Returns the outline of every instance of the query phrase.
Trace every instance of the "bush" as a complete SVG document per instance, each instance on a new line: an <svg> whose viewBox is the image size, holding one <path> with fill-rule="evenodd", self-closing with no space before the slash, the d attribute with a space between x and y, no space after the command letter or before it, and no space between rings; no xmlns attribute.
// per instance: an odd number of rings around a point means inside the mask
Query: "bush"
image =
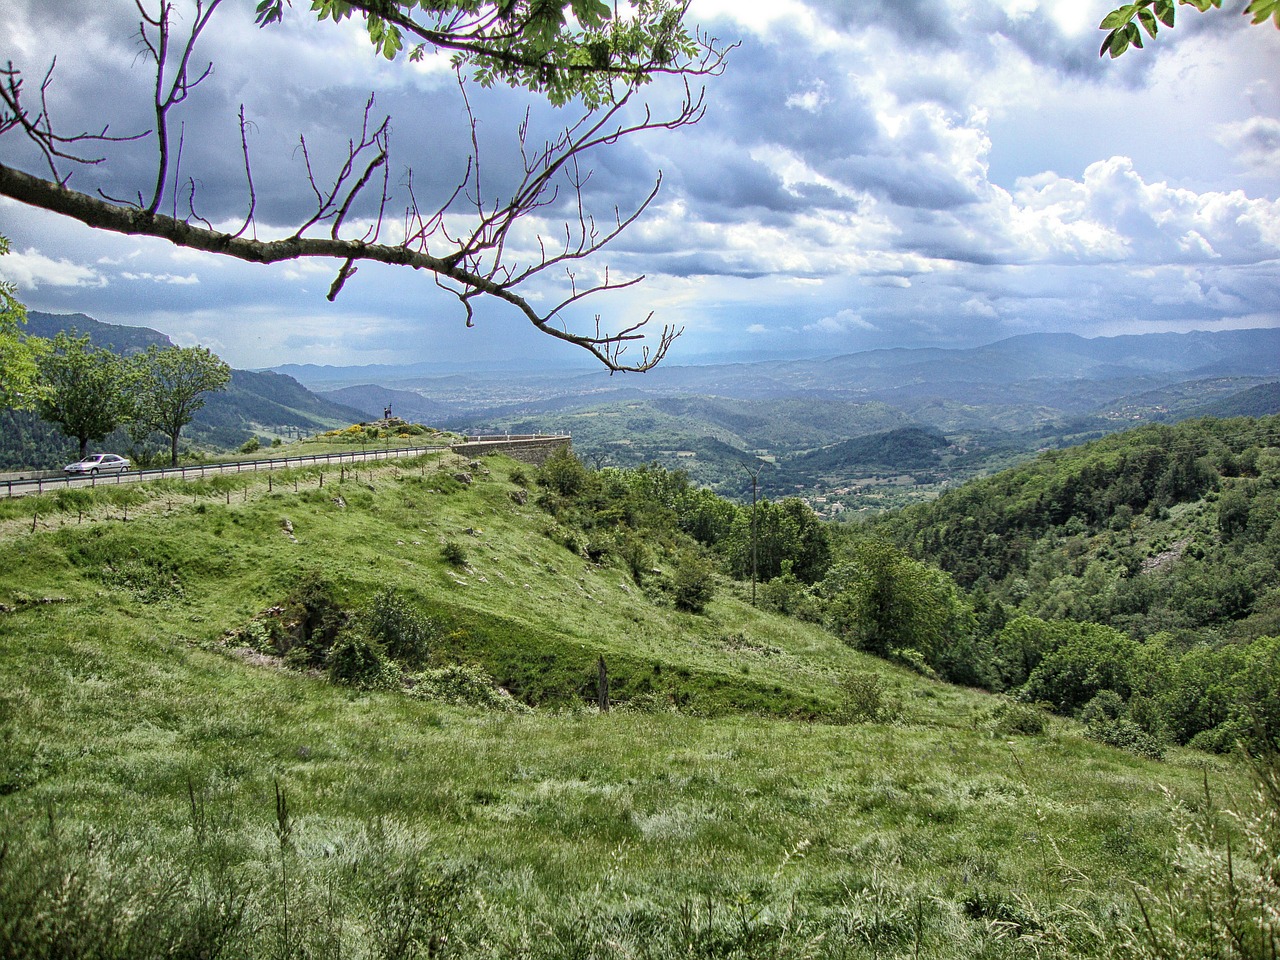
<svg viewBox="0 0 1280 960"><path fill-rule="evenodd" d="M424 666L430 655L430 643L437 633L435 624L412 607L402 594L388 588L375 596L364 613L362 625L371 638L381 643L390 657L414 669Z"/></svg>
<svg viewBox="0 0 1280 960"><path fill-rule="evenodd" d="M256 452L261 448L261 443L257 437L252 437L240 446L239 450L241 453L248 454Z"/></svg>
<svg viewBox="0 0 1280 960"><path fill-rule="evenodd" d="M701 614L714 594L714 568L709 561L694 554L686 553L678 560L672 583L672 591L673 601L678 609L697 614Z"/></svg>
<svg viewBox="0 0 1280 960"><path fill-rule="evenodd" d="M993 708L983 718L982 725L987 727L993 736L1004 737L1016 735L1031 736L1041 736L1047 731L1048 719L1042 710L1033 705L1011 701L1004 701Z"/></svg>
<svg viewBox="0 0 1280 960"><path fill-rule="evenodd" d="M920 675L932 679L938 679L937 675L923 654L915 648L909 647L893 650L890 659Z"/></svg>
<svg viewBox="0 0 1280 960"><path fill-rule="evenodd" d="M1164 756L1164 747L1161 742L1129 719L1121 717L1116 719L1095 721L1088 726L1086 735L1093 740L1152 760L1162 760Z"/></svg>
<svg viewBox="0 0 1280 960"><path fill-rule="evenodd" d="M1081 710L1079 719L1087 725L1098 723L1106 723L1120 718L1126 711L1125 701L1120 695L1111 690L1103 690L1093 697Z"/></svg>
<svg viewBox="0 0 1280 960"><path fill-rule="evenodd" d="M398 686L400 681L400 671L378 642L356 630L344 630L337 638L328 653L326 666L329 677L335 683L360 689L392 689Z"/></svg>
<svg viewBox="0 0 1280 960"><path fill-rule="evenodd" d="M466 565L468 559L465 547L460 543L456 541L448 541L443 546L441 552L441 557L445 562L457 567L461 567Z"/></svg>
<svg viewBox="0 0 1280 960"><path fill-rule="evenodd" d="M585 491L591 478L588 470L567 446L556 450L545 460L539 473L539 483L561 497L572 498Z"/></svg>
<svg viewBox="0 0 1280 960"><path fill-rule="evenodd" d="M762 585L760 589L761 606L766 609L816 622L821 619L820 606L814 599L807 586L791 572L789 561L783 561L783 572Z"/></svg>
<svg viewBox="0 0 1280 960"><path fill-rule="evenodd" d="M520 711L526 708L498 686L492 677L479 666L454 665L417 673L410 678L411 684L410 695L417 699L427 700L463 706L471 706L508 711Z"/></svg>
<svg viewBox="0 0 1280 960"><path fill-rule="evenodd" d="M301 578L284 604L281 612L285 627L285 642L280 650L289 665L300 668L322 667L339 633L347 624L349 618L338 600L337 588L332 582L317 574L307 574Z"/></svg>
<svg viewBox="0 0 1280 960"><path fill-rule="evenodd" d="M885 709L883 680L879 675L864 671L852 671L844 675L840 681L843 697L838 713L840 718L848 722L873 722L880 719Z"/></svg>

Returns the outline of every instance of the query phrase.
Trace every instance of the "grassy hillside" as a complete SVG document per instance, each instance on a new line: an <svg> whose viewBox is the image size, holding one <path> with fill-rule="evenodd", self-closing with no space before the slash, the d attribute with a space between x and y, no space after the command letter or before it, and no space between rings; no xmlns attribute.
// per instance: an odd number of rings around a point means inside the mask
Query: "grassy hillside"
<svg viewBox="0 0 1280 960"><path fill-rule="evenodd" d="M592 552L582 533L540 509L531 469L494 457L475 467L447 454L392 466L74 491L0 504L0 934L6 956L913 957L1101 956L1138 922L1132 885L1162 885L1175 850L1169 804L1236 794L1242 778L1229 761L1175 749L1160 765L1087 741L1073 722L927 679L855 651L817 627L750 607L747 587L720 578L702 615L677 609L670 588L688 544L655 541L639 579L617 551ZM305 650L302 624L368 621L390 594L420 641L420 659L361 687L331 683L323 670L291 668L268 638ZM599 658L606 662L616 709L595 709Z"/></svg>

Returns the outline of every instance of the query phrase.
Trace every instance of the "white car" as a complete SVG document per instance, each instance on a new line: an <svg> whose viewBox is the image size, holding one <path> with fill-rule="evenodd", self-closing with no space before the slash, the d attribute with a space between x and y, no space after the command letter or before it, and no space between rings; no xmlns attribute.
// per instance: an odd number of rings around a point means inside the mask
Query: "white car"
<svg viewBox="0 0 1280 960"><path fill-rule="evenodd" d="M64 466L63 471L68 475L85 475L96 476L101 473L122 473L130 469L131 464L126 458L113 454L93 454L80 461Z"/></svg>

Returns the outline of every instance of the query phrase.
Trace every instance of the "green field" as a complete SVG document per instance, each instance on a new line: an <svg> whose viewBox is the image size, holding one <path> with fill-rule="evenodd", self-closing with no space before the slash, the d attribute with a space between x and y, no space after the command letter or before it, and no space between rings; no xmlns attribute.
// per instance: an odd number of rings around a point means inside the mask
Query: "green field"
<svg viewBox="0 0 1280 960"><path fill-rule="evenodd" d="M1205 806L1243 799L1249 779L1231 760L1177 748L1155 763L1088 741L1077 723L929 679L852 650L818 627L750 607L750 586L721 579L703 615L680 611L662 590L670 553L655 544L657 573L638 584L619 560L590 561L563 526L535 504L530 468L492 456L478 472L450 453L336 474L309 469L264 475L53 494L0 504L0 933L6 956L430 957L961 957L1106 956L1143 937L1138 888L1164 889L1179 849L1175 806L1225 822ZM363 617L381 591L393 590L429 628L428 655L390 689L356 689L253 649L254 627L317 578L331 584L346 616ZM600 658L608 668L613 710L595 706ZM511 695L475 693L488 677Z"/></svg>

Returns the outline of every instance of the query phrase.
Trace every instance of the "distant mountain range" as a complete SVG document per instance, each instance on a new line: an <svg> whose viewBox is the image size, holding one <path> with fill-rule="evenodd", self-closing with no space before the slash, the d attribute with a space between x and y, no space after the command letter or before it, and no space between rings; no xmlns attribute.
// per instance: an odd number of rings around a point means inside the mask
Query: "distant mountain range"
<svg viewBox="0 0 1280 960"><path fill-rule="evenodd" d="M771 496L798 492L815 501L829 491L861 483L898 484L905 473L932 489L1015 462L1040 448L1075 444L1140 423L1203 416L1263 415L1280 411L1280 329L1264 329L1086 338L1070 334L1026 334L971 349L880 349L827 358L659 367L643 375L610 376L601 369L479 369L463 371L436 364L342 367L289 364L266 371L234 371L228 390L211 396L190 430L195 440L223 447L235 447L251 436L303 435L381 415L387 406L404 419L467 432L562 432L571 434L579 454L598 464L631 465L655 461L687 470L696 481L739 496L749 475L741 467L767 459L774 467L760 478ZM155 330L99 323L86 315L32 314L28 331L45 337L72 327L125 355L171 342Z"/></svg>
<svg viewBox="0 0 1280 960"><path fill-rule="evenodd" d="M390 402L399 415L462 431L570 432L580 453L596 462L623 465L654 461L686 469L694 479L731 495L741 495L744 462L766 457L777 469L766 472L773 496L785 492L818 493L853 482L908 472L935 486L1004 466L1037 449L1083 442L1139 423L1248 412L1257 415L1280 411L1280 328L1088 338L1070 334L1026 334L971 349L882 349L826 358L694 366L663 365L645 374L610 377L603 371L480 372L427 375L418 367L285 368L313 386L339 385L320 394L375 416ZM926 433L901 434L909 427Z"/></svg>

